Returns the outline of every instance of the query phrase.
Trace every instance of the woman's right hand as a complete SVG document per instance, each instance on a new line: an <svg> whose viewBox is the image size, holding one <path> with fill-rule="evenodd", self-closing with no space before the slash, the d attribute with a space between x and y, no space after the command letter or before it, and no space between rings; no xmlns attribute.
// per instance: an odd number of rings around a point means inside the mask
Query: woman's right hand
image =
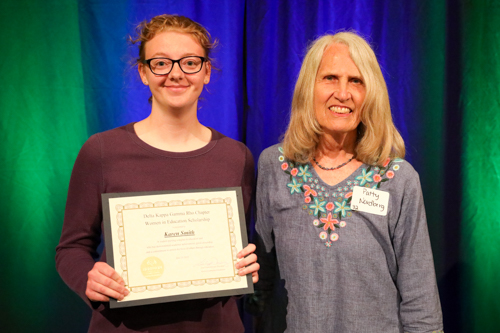
<svg viewBox="0 0 500 333"><path fill-rule="evenodd" d="M130 293L124 286L125 285L124 281L114 269L106 263L102 262L96 262L91 271L88 272L88 277L87 286L85 294L92 301L98 301L105 302L109 301L109 297L121 300Z"/></svg>

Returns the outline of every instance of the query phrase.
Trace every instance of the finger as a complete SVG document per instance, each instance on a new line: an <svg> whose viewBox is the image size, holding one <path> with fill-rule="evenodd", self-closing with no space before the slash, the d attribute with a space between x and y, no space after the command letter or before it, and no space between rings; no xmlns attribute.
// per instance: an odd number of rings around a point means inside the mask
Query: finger
<svg viewBox="0 0 500 333"><path fill-rule="evenodd" d="M252 275L252 280L254 284L258 282L259 280L259 276L257 271L255 272L253 272Z"/></svg>
<svg viewBox="0 0 500 333"><path fill-rule="evenodd" d="M112 289L123 292L124 288L124 282L122 278L112 268L108 266L113 272L111 272L108 270L104 270L100 267L94 267L88 274L88 279ZM115 272L119 277L113 276ZM111 278L114 277L115 279Z"/></svg>
<svg viewBox="0 0 500 333"><path fill-rule="evenodd" d="M88 276L87 288L105 295L119 299L122 297L117 297L116 293L120 294L124 296L128 295L128 290L124 287L125 283L115 270L108 265L104 263L100 264L96 263L91 271L89 271Z"/></svg>
<svg viewBox="0 0 500 333"><path fill-rule="evenodd" d="M252 274L256 272L260 269L260 265L258 263L254 263L244 268L239 270L238 273L241 277L242 276L249 274Z"/></svg>
<svg viewBox="0 0 500 333"><path fill-rule="evenodd" d="M120 299L124 296L128 295L128 290L122 284L115 281L110 278L103 275L95 274L95 275L89 272L88 286L90 284L91 289L107 296L110 296L115 298Z"/></svg>
<svg viewBox="0 0 500 333"><path fill-rule="evenodd" d="M103 295L92 290L87 289L85 293L88 298L92 301L107 302L109 301L109 297Z"/></svg>
<svg viewBox="0 0 500 333"><path fill-rule="evenodd" d="M90 299L94 300L109 301L109 296L116 299L121 300L128 294L128 290L118 285L112 280L108 278L108 281L112 281L118 286L119 286L120 290L113 289L108 286L102 284L90 279L87 282L87 288L86 293L89 298Z"/></svg>
<svg viewBox="0 0 500 333"><path fill-rule="evenodd" d="M242 259L236 263L236 267L237 269L242 268L256 262L257 260L257 256L253 253Z"/></svg>
<svg viewBox="0 0 500 333"><path fill-rule="evenodd" d="M238 258L242 258L247 256L248 255L252 253L256 250L256 246L254 244L250 243L245 247L245 248L240 251L237 255Z"/></svg>
<svg viewBox="0 0 500 333"><path fill-rule="evenodd" d="M95 269L103 275L117 282L122 285L124 285L124 281L120 275L110 266L106 263L102 262L97 262L94 266Z"/></svg>

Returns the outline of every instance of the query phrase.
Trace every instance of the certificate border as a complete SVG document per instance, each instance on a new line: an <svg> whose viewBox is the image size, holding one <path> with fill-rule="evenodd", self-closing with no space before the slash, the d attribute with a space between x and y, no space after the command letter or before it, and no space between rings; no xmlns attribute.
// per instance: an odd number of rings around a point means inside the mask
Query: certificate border
<svg viewBox="0 0 500 333"><path fill-rule="evenodd" d="M109 199L138 196L155 195L182 193L193 193L206 192L204 193L227 191L235 191L236 193L238 212L242 242L242 249L248 245L248 239L246 227L242 192L241 187L225 187L223 188L197 189L183 190L154 191L114 193L105 193L101 194L102 202L103 218L104 238L106 247L106 261L111 267L115 268L114 255L114 250L113 246L111 224ZM251 275L248 274L241 279L246 277L248 287L244 288L230 289L225 290L194 293L188 293L177 295L156 297L144 299L122 302L118 302L116 299L110 298L110 308L118 308L161 303L195 299L221 297L246 294L253 293L253 283Z"/></svg>

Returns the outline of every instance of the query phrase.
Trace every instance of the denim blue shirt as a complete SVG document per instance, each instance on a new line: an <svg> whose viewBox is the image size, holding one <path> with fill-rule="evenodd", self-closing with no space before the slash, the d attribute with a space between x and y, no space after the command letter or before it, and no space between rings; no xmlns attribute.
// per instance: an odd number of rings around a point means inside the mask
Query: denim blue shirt
<svg viewBox="0 0 500 333"><path fill-rule="evenodd" d="M410 332L438 332L442 330L442 316L426 220L424 204L418 175L409 163L401 159L387 160L384 167L375 167L364 164L337 185L330 186L319 178L311 164L295 164L284 157L280 146L276 145L264 150L259 160L257 195L257 217L256 228L261 281L256 286L257 294L268 301L263 316L264 331L273 332ZM389 199L386 216L351 210L352 192L355 185L389 192Z"/></svg>

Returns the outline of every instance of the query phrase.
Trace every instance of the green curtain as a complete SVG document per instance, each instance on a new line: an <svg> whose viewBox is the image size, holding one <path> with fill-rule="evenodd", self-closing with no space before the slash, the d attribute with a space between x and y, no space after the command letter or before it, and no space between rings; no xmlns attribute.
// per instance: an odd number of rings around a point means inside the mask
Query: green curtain
<svg viewBox="0 0 500 333"><path fill-rule="evenodd" d="M0 131L2 146L0 154L0 207L2 227L0 249L3 258L0 270L2 308L0 330L6 332L71 332L82 330L82 322L88 321L88 311L62 282L55 270L54 255L61 229L66 195L72 165L79 149L87 137L79 31L77 1L43 1L15 0L0 2L0 39L1 43L0 62L0 107L2 118Z"/></svg>
<svg viewBox="0 0 500 333"><path fill-rule="evenodd" d="M463 153L462 157L463 177L462 253L465 264L462 287L466 292L464 302L468 310L464 314L474 332L491 332L498 331L500 324L500 289L498 285L500 281L500 203L498 199L500 182L500 1L471 1L464 1L463 12L463 53L462 57L463 69L463 91L461 99L464 114L463 119Z"/></svg>

